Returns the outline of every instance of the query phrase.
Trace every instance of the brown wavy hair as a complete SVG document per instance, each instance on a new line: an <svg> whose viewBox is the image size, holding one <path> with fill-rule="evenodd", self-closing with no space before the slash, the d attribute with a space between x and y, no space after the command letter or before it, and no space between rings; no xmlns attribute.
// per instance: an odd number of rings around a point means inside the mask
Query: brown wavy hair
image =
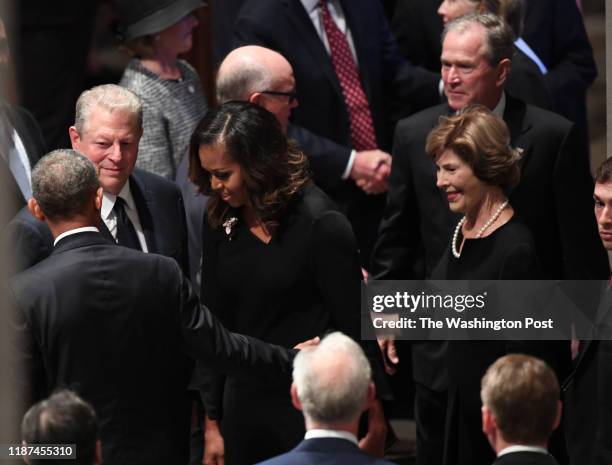
<svg viewBox="0 0 612 465"><path fill-rule="evenodd" d="M520 178L520 170L518 163L521 157L521 152L510 147L510 136L509 131L504 121L482 105L472 105L451 116L441 117L439 123L428 135L426 146L426 152L434 160L446 150L451 150L471 167L477 178L491 185L498 186L504 189L515 186Z"/></svg>
<svg viewBox="0 0 612 465"><path fill-rule="evenodd" d="M269 228L276 228L290 200L310 179L307 158L294 142L287 139L274 115L263 108L248 102L231 101L209 110L200 122L192 135L189 154L190 158L189 178L198 186L200 192L210 196L207 206L207 215L211 227L219 227L226 219L231 207L221 199L211 187L209 174L201 165L199 155L199 147L217 145L224 148L231 159L240 165L246 188L247 201L254 211L258 219Z"/></svg>

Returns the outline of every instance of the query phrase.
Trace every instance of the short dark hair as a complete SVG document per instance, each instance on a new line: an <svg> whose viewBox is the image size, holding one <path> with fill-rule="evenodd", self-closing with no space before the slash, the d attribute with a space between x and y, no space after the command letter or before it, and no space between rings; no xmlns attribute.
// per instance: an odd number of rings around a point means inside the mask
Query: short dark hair
<svg viewBox="0 0 612 465"><path fill-rule="evenodd" d="M39 460L34 458L30 459L30 465L40 464L45 465L59 464L66 465L93 465L96 455L96 444L99 434L98 419L92 406L70 390L59 390L46 399L35 404L24 415L21 428L22 440L27 444L76 444L76 459L63 458L55 460L51 459Z"/></svg>
<svg viewBox="0 0 612 465"><path fill-rule="evenodd" d="M466 107L454 115L440 118L440 123L429 133L426 144L426 152L434 160L446 150L451 150L472 168L477 178L491 185L499 186L503 189L511 187L517 184L520 178L520 171L518 164L520 157L520 152L510 147L510 136L509 131L504 121L482 105L472 105Z"/></svg>
<svg viewBox="0 0 612 465"><path fill-rule="evenodd" d="M82 212L85 206L95 194L99 187L99 183L95 167L90 160L78 152L70 149L60 149L49 153L39 160L32 172L32 193L45 216L52 220L62 218L67 220Z"/></svg>
<svg viewBox="0 0 612 465"><path fill-rule="evenodd" d="M606 183L612 181L612 158L608 158L598 167L595 177L595 183Z"/></svg>
<svg viewBox="0 0 612 465"><path fill-rule="evenodd" d="M549 366L543 361L531 356L520 354L510 354L500 358L488 368L481 382L481 398L483 405L487 407L495 417L499 431L506 442L528 445L543 443L547 441L554 427L558 412L558 403L560 399L560 388L555 374Z"/></svg>
<svg viewBox="0 0 612 465"><path fill-rule="evenodd" d="M274 115L258 105L247 102L230 101L208 111L196 128L192 136L190 146L190 178L199 188L201 192L211 196L207 205L208 218L211 226L216 227L222 224L229 211L229 206L212 190L209 175L201 166L199 152L201 146L221 145L232 160L240 165L245 182L247 200L260 220L269 227L276 226L290 199L309 180L307 158L294 142L288 141Z"/></svg>

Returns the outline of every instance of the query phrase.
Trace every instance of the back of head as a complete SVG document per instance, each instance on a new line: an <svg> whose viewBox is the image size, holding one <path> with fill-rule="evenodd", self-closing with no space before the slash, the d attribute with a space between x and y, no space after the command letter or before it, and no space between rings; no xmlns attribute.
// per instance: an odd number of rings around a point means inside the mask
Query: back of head
<svg viewBox="0 0 612 465"><path fill-rule="evenodd" d="M92 465L96 460L96 442L98 438L98 422L93 407L74 393L68 390L62 390L53 394L47 399L41 401L31 407L24 416L21 429L22 439L27 445L42 444L73 444L75 448L76 458L52 459L39 460L31 457L29 461L31 465L40 463L49 465L55 464Z"/></svg>
<svg viewBox="0 0 612 465"><path fill-rule="evenodd" d="M520 173L518 162L520 158L520 152L510 147L510 136L509 131L504 121L482 105L471 105L451 116L440 118L440 123L429 133L426 144L426 152L434 160L446 150L451 150L471 167L477 177L481 180L489 184L505 188L514 186L519 181Z"/></svg>
<svg viewBox="0 0 612 465"><path fill-rule="evenodd" d="M127 89L114 84L107 84L94 87L81 93L76 103L75 118L75 127L80 135L84 133L92 111L97 108L102 108L110 112L120 112L132 116L137 128L141 128L143 120L142 111L142 105L140 100L134 93Z"/></svg>
<svg viewBox="0 0 612 465"><path fill-rule="evenodd" d="M335 425L356 422L363 410L367 398L368 390L371 380L371 369L368 361L359 345L349 337L337 332L325 337L318 346L301 350L294 360L293 379L304 415L307 419L321 426L333 427Z"/></svg>
<svg viewBox="0 0 612 465"><path fill-rule="evenodd" d="M65 220L87 213L88 204L93 205L93 199L99 186L96 170L94 166L86 157L71 149L60 149L49 153L39 160L32 172L32 194L45 216L52 221L60 219Z"/></svg>
<svg viewBox="0 0 612 465"><path fill-rule="evenodd" d="M534 357L520 354L512 354L500 358L492 365L488 369L481 382L481 398L484 406L488 408L495 418L499 432L505 441L512 444L533 445L544 444L555 427L558 416L558 405L560 398L560 388L554 372L542 361Z"/></svg>
<svg viewBox="0 0 612 465"><path fill-rule="evenodd" d="M442 35L442 43L446 39L447 35L451 32L462 34L475 27L483 27L485 31L485 45L484 56L491 66L495 66L506 58L511 60L514 53L514 42L515 38L512 30L506 22L495 14L487 13L480 14L472 13L457 18L449 22L444 28Z"/></svg>

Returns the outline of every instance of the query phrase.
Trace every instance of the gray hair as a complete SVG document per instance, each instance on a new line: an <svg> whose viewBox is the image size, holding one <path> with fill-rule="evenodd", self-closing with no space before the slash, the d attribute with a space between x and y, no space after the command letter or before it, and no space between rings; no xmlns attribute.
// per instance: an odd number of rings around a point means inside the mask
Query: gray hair
<svg viewBox="0 0 612 465"><path fill-rule="evenodd" d="M368 387L371 381L371 367L361 348L354 340L339 332L335 332L325 337L318 346L301 350L294 360L293 379L304 415L308 418L322 425L329 425L352 422L359 418L367 397Z"/></svg>
<svg viewBox="0 0 612 465"><path fill-rule="evenodd" d="M24 416L21 428L23 442L29 445L42 444L76 444L76 458L53 461L51 462L57 464L62 463L74 465L90 465L95 461L96 443L99 433L98 421L93 407L73 392L68 390L62 390L53 394L47 399L41 401L31 407ZM33 458L29 461L30 465L49 463L49 460L38 460Z"/></svg>
<svg viewBox="0 0 612 465"><path fill-rule="evenodd" d="M449 32L455 32L461 34L467 31L472 27L477 24L481 25L486 30L486 48L484 52L484 58L488 61L491 66L495 66L504 59L512 59L514 52L514 35L510 27L506 22L497 16L489 13L481 14L472 13L462 16L451 21L445 26L442 35L443 42Z"/></svg>
<svg viewBox="0 0 612 465"><path fill-rule="evenodd" d="M76 104L75 119L75 126L79 134L83 134L92 111L95 107L100 107L110 112L116 111L126 113L134 118L138 128L142 128L143 116L142 104L140 100L134 93L127 89L114 84L106 84L97 86L83 92L79 97Z"/></svg>
<svg viewBox="0 0 612 465"><path fill-rule="evenodd" d="M216 94L218 103L222 104L229 101L242 101L246 100L255 92L266 90L271 86L273 79L268 68L261 63L254 60L249 59L242 61L240 66L234 66L222 73L220 72L223 68L221 67L217 75L216 84Z"/></svg>
<svg viewBox="0 0 612 465"><path fill-rule="evenodd" d="M82 212L86 204L92 197L99 187L99 183L95 167L85 156L71 149L59 149L51 152L39 160L32 172L32 189L33 195L45 216L52 220L59 218L70 219L75 215Z"/></svg>

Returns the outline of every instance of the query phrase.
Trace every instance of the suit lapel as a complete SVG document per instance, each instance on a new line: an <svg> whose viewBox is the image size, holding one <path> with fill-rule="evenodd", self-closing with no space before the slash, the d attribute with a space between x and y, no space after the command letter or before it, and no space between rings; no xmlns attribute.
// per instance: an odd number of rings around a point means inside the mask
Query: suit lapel
<svg viewBox="0 0 612 465"><path fill-rule="evenodd" d="M10 120L18 134L25 149L30 164L30 168L34 167L38 160L38 157L42 155L39 148L34 144L34 138L29 135L38 128L28 128L23 117L16 114L15 110L11 110L8 114Z"/></svg>
<svg viewBox="0 0 612 465"><path fill-rule="evenodd" d="M148 250L151 253L159 253L155 238L152 215L151 214L150 207L154 202L154 198L150 195L145 184L138 177L133 174L129 179L131 192L135 202L138 214L145 237Z"/></svg>
<svg viewBox="0 0 612 465"><path fill-rule="evenodd" d="M286 11L289 21L301 38L300 45L309 52L317 66L320 67L327 77L330 83L339 96L343 98L341 88L330 57L313 24L302 4L299 0L283 0L284 7Z"/></svg>
<svg viewBox="0 0 612 465"><path fill-rule="evenodd" d="M523 149L523 156L519 163L523 169L527 162L530 155L531 150L529 138L525 137L531 129L531 122L525 121L526 105L522 102L507 95L506 107L504 113L504 118L509 130L511 139L510 143L512 147Z"/></svg>

